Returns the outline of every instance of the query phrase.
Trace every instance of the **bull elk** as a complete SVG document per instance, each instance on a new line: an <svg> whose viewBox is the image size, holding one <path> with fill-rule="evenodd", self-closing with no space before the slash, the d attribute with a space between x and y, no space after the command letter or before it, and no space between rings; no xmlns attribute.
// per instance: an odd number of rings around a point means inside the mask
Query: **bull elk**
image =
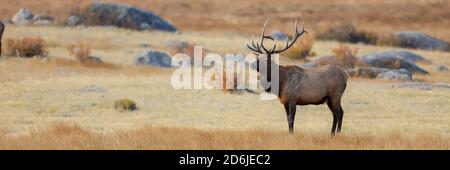
<svg viewBox="0 0 450 170"><path fill-rule="evenodd" d="M279 100L284 106L287 118L290 135L294 132L294 120L295 118L297 105L303 106L306 105L318 105L326 102L328 107L332 111L333 121L331 131L331 135L333 136L341 131L344 112L341 106L341 99L346 87L348 75L344 69L335 65L330 65L309 69L302 68L297 66L281 66L272 61L272 55L281 53L289 49L302 35L307 34L304 27L300 30L297 27L297 19L295 22L295 33L292 40L287 39L286 44L283 49L277 49L277 45L276 41L271 49L264 47L264 40L270 40L275 41L273 37L265 35L265 31L269 20L267 20L262 29L262 34L260 38L260 42L255 43L253 36L251 44L247 43L247 47L252 51L259 55L259 56L255 63L251 63L251 67L257 71L259 75L269 82L271 81L271 67L275 66L279 68L279 75L278 79L279 83L279 89L276 95L278 96ZM264 66L260 64L267 64L267 71L261 71L259 66ZM265 89L266 93L270 91L273 93L270 89Z"/></svg>
<svg viewBox="0 0 450 170"><path fill-rule="evenodd" d="M1 44L2 37L4 30L5 26L3 22L1 20L0 22L0 56L2 56L2 42Z"/></svg>

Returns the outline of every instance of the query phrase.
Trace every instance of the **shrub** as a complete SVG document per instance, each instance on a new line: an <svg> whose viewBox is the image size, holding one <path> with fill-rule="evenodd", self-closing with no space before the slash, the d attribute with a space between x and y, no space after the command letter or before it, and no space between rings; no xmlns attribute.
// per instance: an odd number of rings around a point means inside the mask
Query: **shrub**
<svg viewBox="0 0 450 170"><path fill-rule="evenodd" d="M197 46L197 44L196 43L181 41L168 41L166 45L169 49L170 53L174 54L172 55L179 54L185 54L189 56L190 58L191 63L192 65L196 64L194 62L195 46ZM211 51L203 47L202 48L202 62L206 56L207 53Z"/></svg>
<svg viewBox="0 0 450 170"><path fill-rule="evenodd" d="M313 36L310 36L308 35L304 37L300 37L298 41L289 49L285 52L284 51L283 55L288 57L292 59L300 59L305 60L307 56L308 56L311 54L311 50L314 44L314 40Z"/></svg>
<svg viewBox="0 0 450 170"><path fill-rule="evenodd" d="M38 37L24 37L26 38L18 39L7 39L7 49L6 54L7 56L16 57L23 57L27 58L36 57L43 58L47 56L47 53L44 41L42 38Z"/></svg>
<svg viewBox="0 0 450 170"><path fill-rule="evenodd" d="M356 43L372 44L376 44L378 39L378 36L374 33L367 31L363 31L359 30L352 24L343 24L345 25L341 25L329 28L328 30L318 34L317 37L318 39L327 40L333 40L341 42Z"/></svg>
<svg viewBox="0 0 450 170"><path fill-rule="evenodd" d="M213 82L208 82L209 84L210 85L217 89L222 89L223 92L238 93L243 92L243 90L247 90L248 91L247 87L241 87L246 89L238 89L238 83L240 80L243 84L242 85L246 86L246 75L244 75L244 73L233 70L235 71L231 74L229 75L225 74L227 73L227 69L223 69L222 71L218 70L213 74L211 75L210 80Z"/></svg>
<svg viewBox="0 0 450 170"><path fill-rule="evenodd" d="M350 46L341 44L339 47L331 49L334 54L336 59L336 64L341 66L345 68L352 68L356 66L356 65L360 65L359 60L356 56L358 49L359 48L354 48L353 50Z"/></svg>
<svg viewBox="0 0 450 170"><path fill-rule="evenodd" d="M380 36L379 37L377 41L376 45L383 46L400 46L400 39L395 35L391 33L391 34L384 35Z"/></svg>
<svg viewBox="0 0 450 170"><path fill-rule="evenodd" d="M136 102L130 99L126 98L127 99L121 99L116 101L114 105L116 110L125 111L133 111L137 110L137 106Z"/></svg>
<svg viewBox="0 0 450 170"><path fill-rule="evenodd" d="M69 50L70 55L74 57L78 60L81 61L85 61L90 55L90 47L88 45L81 43L77 43L79 44L72 44L67 47L68 52Z"/></svg>

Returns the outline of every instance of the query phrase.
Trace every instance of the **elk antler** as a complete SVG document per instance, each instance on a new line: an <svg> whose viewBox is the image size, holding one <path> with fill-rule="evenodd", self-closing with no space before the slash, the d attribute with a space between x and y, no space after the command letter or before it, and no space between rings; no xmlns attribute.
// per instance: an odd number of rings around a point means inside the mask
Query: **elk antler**
<svg viewBox="0 0 450 170"><path fill-rule="evenodd" d="M252 38L252 44L247 43L247 47L251 50L257 53L262 54L274 54L283 52L290 48L296 42L298 38L304 34L308 34L308 32L304 29L303 25L301 30L302 31L298 30L297 24L297 20L295 20L295 33L292 40L291 41L287 40L285 48L277 50L276 51L276 46L277 42L276 41L273 37L265 35L265 32L269 19L267 19L264 24L262 31L261 40L260 42L255 44L254 37L253 35ZM265 47L264 44L264 39L269 39L273 41L275 41L273 46L270 50Z"/></svg>

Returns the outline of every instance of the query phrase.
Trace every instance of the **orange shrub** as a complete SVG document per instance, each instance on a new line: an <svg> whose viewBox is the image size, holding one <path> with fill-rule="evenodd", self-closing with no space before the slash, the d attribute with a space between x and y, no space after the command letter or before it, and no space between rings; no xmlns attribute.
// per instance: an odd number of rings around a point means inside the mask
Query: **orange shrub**
<svg viewBox="0 0 450 170"><path fill-rule="evenodd" d="M70 55L76 58L77 60L82 61L86 60L89 57L90 53L90 47L88 45L81 43L77 43L79 44L72 44L67 47L68 52L69 50Z"/></svg>
<svg viewBox="0 0 450 170"><path fill-rule="evenodd" d="M358 49L359 48L354 48L353 50L350 46L341 44L339 47L331 49L334 54L336 58L336 64L341 66L345 68L352 68L359 64L359 60L356 56Z"/></svg>
<svg viewBox="0 0 450 170"><path fill-rule="evenodd" d="M43 58L47 56L47 53L44 41L42 38L38 37L24 37L26 38L18 39L12 39L14 38L7 39L7 48L6 55L13 57L23 57L27 58L36 57Z"/></svg>

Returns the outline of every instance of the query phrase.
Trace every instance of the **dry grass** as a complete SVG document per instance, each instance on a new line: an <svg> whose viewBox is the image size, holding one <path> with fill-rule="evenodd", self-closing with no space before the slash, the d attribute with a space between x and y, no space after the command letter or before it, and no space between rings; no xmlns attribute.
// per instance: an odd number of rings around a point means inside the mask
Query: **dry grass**
<svg viewBox="0 0 450 170"><path fill-rule="evenodd" d="M16 39L10 38L6 39L7 43L7 47L6 54L7 56L16 57L26 57L24 58L38 57L42 58L47 56L47 53L45 43L43 39L39 37L26 37L24 38L20 38Z"/></svg>
<svg viewBox="0 0 450 170"><path fill-rule="evenodd" d="M341 66L345 68L352 68L360 64L360 63L357 57L356 57L358 50L358 48L356 48L352 49L350 46L341 44L339 47L333 48L332 51L334 54L336 58L336 64Z"/></svg>
<svg viewBox="0 0 450 170"><path fill-rule="evenodd" d="M308 31L320 32L334 26L351 22L363 30L379 33L407 30L423 31L437 37L450 41L450 35L448 27L450 23L449 11L450 1L442 0L413 1L407 0L368 0L362 1L356 0L325 0L321 1L297 0L281 0L274 4L272 0L233 1L225 0L194 0L187 2L180 0L101 0L107 2L119 2L134 5L145 9L149 9L167 19L183 31L230 31L249 34L253 34L260 31L261 24L270 16L272 19L271 25L284 32L292 31L291 25L295 17L304 21ZM42 0L38 1L28 0L16 1L12 3L8 0L0 0L0 6L0 19L10 18L22 7L26 7L38 13L48 13L63 21L71 10L93 1L94 0L60 0L56 2L52 0ZM204 15L205 11L209 15Z"/></svg>
<svg viewBox="0 0 450 170"><path fill-rule="evenodd" d="M406 135L399 133L394 133L379 135L341 135L334 138L327 136L308 133L302 133L293 135L283 132L256 130L234 131L226 131L222 130L214 131L208 131L186 128L146 127L133 130L122 131L106 134L91 132L75 125L56 123L46 130L36 130L27 135L11 136L0 134L0 149L450 149L449 138L424 134Z"/></svg>
<svg viewBox="0 0 450 170"><path fill-rule="evenodd" d="M83 43L78 43L76 44L72 44L67 47L68 52L69 50L70 55L74 57L78 60L80 61L84 61L90 56L90 52L91 48L87 45Z"/></svg>
<svg viewBox="0 0 450 170"><path fill-rule="evenodd" d="M5 38L39 36L52 45L48 47L49 60L12 58L2 58L0 62L0 126L2 130L0 148L27 149L33 148L50 149L125 149L129 148L146 149L158 148L163 149L217 149L221 148L246 149L343 149L381 148L392 149L428 149L439 148L448 149L449 128L450 93L449 89L434 89L430 91L393 87L397 82L390 82L360 79L349 79L347 90L343 98L343 108L345 112L343 127L343 135L335 139L328 138L332 121L331 114L325 105L300 107L296 120L296 135L292 136L287 135L286 115L283 108L278 101L263 101L255 94L236 95L213 90L174 90L170 84L170 77L175 69L148 68L131 66L135 56L145 50L139 45L145 43L156 49L162 49L165 41L176 40L192 42L222 53L248 53L242 46L250 37L232 34L214 33L197 33L185 32L178 34L170 34L159 32L140 32L111 28L98 28L20 27L9 26ZM87 66L68 57L67 46L73 42L90 42L92 52L104 57L108 64ZM431 60L432 64L420 65L432 73L424 78L431 82L450 82L450 73L441 73L430 71L438 64L450 65L450 53L415 50L412 51ZM132 112L124 112L114 109L114 101L121 98L131 98L139 104L139 110ZM316 41L313 50L319 55L332 55L331 49L339 45L338 42ZM364 54L385 49L385 47L358 45L349 45L352 49L358 47L359 53ZM90 92L85 89L92 86L101 87L106 92ZM296 62L282 57L279 61L284 65L292 64ZM64 125L53 125L59 121Z"/></svg>

